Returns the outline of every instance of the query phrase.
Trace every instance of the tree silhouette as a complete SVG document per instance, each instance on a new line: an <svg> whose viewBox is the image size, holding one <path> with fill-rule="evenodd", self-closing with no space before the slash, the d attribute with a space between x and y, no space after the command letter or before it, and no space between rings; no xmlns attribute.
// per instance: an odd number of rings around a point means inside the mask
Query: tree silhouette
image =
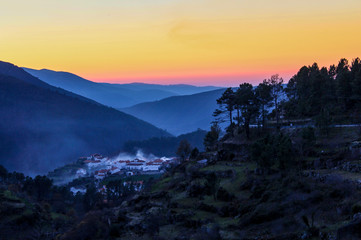
<svg viewBox="0 0 361 240"><path fill-rule="evenodd" d="M248 83L244 83L239 86L235 95L235 102L238 107L241 111L241 118L244 125L245 130L247 138L248 140L250 137L250 124L251 120L258 112L258 104L256 96L253 90L253 88L251 84Z"/></svg>
<svg viewBox="0 0 361 240"><path fill-rule="evenodd" d="M189 156L191 152L192 151L191 146L187 140L182 140L179 145L177 150L177 154L183 161L187 159Z"/></svg>
<svg viewBox="0 0 361 240"><path fill-rule="evenodd" d="M217 143L221 130L217 123L214 123L211 127L211 129L206 135L204 139L204 145L207 151L211 151L215 150L215 147Z"/></svg>
<svg viewBox="0 0 361 240"><path fill-rule="evenodd" d="M266 120L268 112L266 108L271 106L272 104L272 100L271 91L272 87L265 79L263 82L259 84L255 90L256 97L259 104L260 105L260 109L262 121L262 126L264 130L266 124Z"/></svg>
<svg viewBox="0 0 361 240"><path fill-rule="evenodd" d="M278 76L280 75L276 74L274 75L272 75L270 79L266 80L266 81L271 87L271 97L273 101L273 105L275 109L276 118L277 128L279 128L280 116L280 107L279 109L281 95L283 91L283 85L282 87L283 81L283 79Z"/></svg>
<svg viewBox="0 0 361 240"><path fill-rule="evenodd" d="M220 107L214 111L213 115L215 118L216 116L217 122L225 122L228 117L231 126L233 123L233 112L235 108L234 99L235 94L232 89L233 88L229 88L225 90L225 91L219 99L217 99L217 103Z"/></svg>

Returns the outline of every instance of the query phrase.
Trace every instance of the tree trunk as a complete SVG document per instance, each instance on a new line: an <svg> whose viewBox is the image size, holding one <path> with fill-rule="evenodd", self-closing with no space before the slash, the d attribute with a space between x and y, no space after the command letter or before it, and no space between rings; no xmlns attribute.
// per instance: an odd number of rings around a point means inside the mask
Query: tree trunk
<svg viewBox="0 0 361 240"><path fill-rule="evenodd" d="M245 128L246 136L249 141L250 138L250 129L249 124L250 122L247 118L245 121Z"/></svg>
<svg viewBox="0 0 361 240"><path fill-rule="evenodd" d="M238 128L240 125L240 121L239 108L237 108L237 124Z"/></svg>
<svg viewBox="0 0 361 240"><path fill-rule="evenodd" d="M265 106L263 103L262 108L262 128L264 131L265 127Z"/></svg>
<svg viewBox="0 0 361 240"><path fill-rule="evenodd" d="M277 95L275 98L275 104L276 118L276 127L278 131L279 129L279 111L278 106Z"/></svg>

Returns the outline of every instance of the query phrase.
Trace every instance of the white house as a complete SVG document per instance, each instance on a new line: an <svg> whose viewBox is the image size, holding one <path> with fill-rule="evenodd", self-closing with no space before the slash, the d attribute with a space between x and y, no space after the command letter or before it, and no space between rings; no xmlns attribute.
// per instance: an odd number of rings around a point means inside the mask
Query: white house
<svg viewBox="0 0 361 240"><path fill-rule="evenodd" d="M144 165L143 163L129 162L131 163L127 163L126 166L127 169L130 169L143 170Z"/></svg>
<svg viewBox="0 0 361 240"><path fill-rule="evenodd" d="M159 169L162 165L162 163L156 162L150 162L146 163L146 164L143 169L143 171L158 171Z"/></svg>
<svg viewBox="0 0 361 240"><path fill-rule="evenodd" d="M96 171L94 175L94 179L95 178L99 180L104 179L106 175L109 170L107 169L101 169L103 170Z"/></svg>
<svg viewBox="0 0 361 240"><path fill-rule="evenodd" d="M122 170L117 167L113 166L110 170L109 172L112 174L116 174L120 172Z"/></svg>

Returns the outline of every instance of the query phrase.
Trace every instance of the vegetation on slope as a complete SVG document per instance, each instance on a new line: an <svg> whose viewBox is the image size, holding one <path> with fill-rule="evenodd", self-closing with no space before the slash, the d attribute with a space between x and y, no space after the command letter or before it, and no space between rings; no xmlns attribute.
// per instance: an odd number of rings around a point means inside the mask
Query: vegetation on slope
<svg viewBox="0 0 361 240"><path fill-rule="evenodd" d="M168 133L132 116L104 106L89 100L82 100L82 97L74 97L70 93L65 95L66 90L51 88L36 85L28 81L0 74L0 146L1 164L11 170L21 171L27 174L45 173L57 167L73 161L82 155L89 155L95 152L100 152L109 155L120 150L124 142L131 140L144 140L152 137L171 136ZM12 75L18 71L22 73L22 69L12 66ZM35 79L28 73L30 80Z"/></svg>
<svg viewBox="0 0 361 240"><path fill-rule="evenodd" d="M282 90L282 80L276 75L262 84L264 89L254 89L247 84L241 84L234 94L232 88L225 91L217 101L219 107L215 114L218 121L229 120L226 134L219 140L219 128L216 123L207 134L204 141L206 152L190 151L190 145L182 140L177 151L182 160L180 164L172 167L156 182L140 193L127 199L120 199L116 206L94 204L85 215L70 228L58 234L57 239L238 239L251 240L262 239L276 240L301 239L347 240L361 238L361 205L360 200L361 162L361 134L360 127L356 125L348 125L336 126L329 124L329 117L347 122L358 109L359 99L350 97L345 105L345 97L337 99L334 106L349 106L326 114L321 108L320 113L308 113L298 110L297 120L309 123L305 125L282 127L282 116L289 116L291 109L284 107L302 99L298 97L287 101L279 100L279 94ZM264 123L253 129L250 125L253 121ZM274 112L268 112L265 106L274 104ZM322 94L316 96L310 95L305 99L313 97L321 102ZM331 81L337 81L341 78L337 75Z"/></svg>
<svg viewBox="0 0 361 240"><path fill-rule="evenodd" d="M129 141L124 144L123 151L131 153L136 153L137 150L141 149L144 153L149 154L153 154L157 156L176 156L177 149L179 145L182 140L187 140L192 147L196 148L200 151L204 151L203 141L207 132L200 129L196 131L191 133L181 135L177 137L172 137L152 138L142 141Z"/></svg>

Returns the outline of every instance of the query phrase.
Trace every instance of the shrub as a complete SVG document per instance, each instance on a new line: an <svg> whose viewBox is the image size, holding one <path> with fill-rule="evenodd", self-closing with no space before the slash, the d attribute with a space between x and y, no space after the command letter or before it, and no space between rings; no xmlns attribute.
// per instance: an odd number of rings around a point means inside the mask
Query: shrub
<svg viewBox="0 0 361 240"><path fill-rule="evenodd" d="M351 209L352 209L352 213L354 214L359 213L361 212L361 204L359 203L357 203L353 205Z"/></svg>

